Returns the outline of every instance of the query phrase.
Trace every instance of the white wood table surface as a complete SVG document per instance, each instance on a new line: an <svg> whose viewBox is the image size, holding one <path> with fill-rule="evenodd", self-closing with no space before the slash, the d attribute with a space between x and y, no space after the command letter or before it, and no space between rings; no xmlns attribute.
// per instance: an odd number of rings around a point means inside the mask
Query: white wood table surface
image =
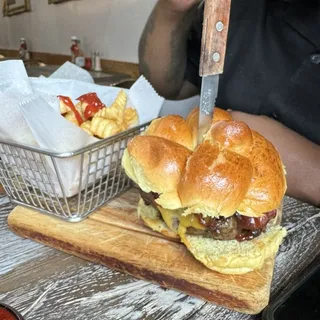
<svg viewBox="0 0 320 320"><path fill-rule="evenodd" d="M227 320L261 319L261 316L249 316L227 310L175 291L163 289L159 286L135 279L128 275L114 271L102 266L91 263L25 239L20 238L11 232L7 225L7 217L13 206L5 195L0 195L0 301L10 304L23 314L26 320L100 320L104 319L117 320L154 319ZM320 210L291 198L285 197L283 223L288 230L288 234L277 257L271 295L272 298L276 296L308 265L320 254Z"/></svg>

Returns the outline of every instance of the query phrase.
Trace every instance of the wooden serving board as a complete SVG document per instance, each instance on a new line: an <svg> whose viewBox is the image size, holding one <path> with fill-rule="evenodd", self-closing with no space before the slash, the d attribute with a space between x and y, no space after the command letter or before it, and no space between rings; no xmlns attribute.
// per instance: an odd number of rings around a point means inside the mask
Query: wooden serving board
<svg viewBox="0 0 320 320"><path fill-rule="evenodd" d="M9 215L8 222L11 229L20 236L31 239L57 249L94 262L102 264L116 270L128 273L135 277L158 284L164 287L181 291L199 298L240 312L254 314L258 313L268 304L274 264L274 260L268 260L262 270L239 276L233 275L224 275L210 270L194 259L184 246L180 243L169 240L145 227L143 223L137 216L136 208L139 196L135 189L131 189L91 215L84 221L77 223L69 223L61 220L18 205Z"/></svg>

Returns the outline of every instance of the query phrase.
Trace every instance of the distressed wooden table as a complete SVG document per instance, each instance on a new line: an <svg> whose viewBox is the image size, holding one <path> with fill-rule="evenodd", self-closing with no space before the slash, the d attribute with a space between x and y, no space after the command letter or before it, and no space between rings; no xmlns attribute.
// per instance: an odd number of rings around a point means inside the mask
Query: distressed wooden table
<svg viewBox="0 0 320 320"><path fill-rule="evenodd" d="M249 316L230 311L171 290L165 290L158 286L139 280L135 279L128 275L119 273L102 266L93 264L25 239L20 238L11 232L7 226L7 217L13 206L5 195L0 195L0 300L13 306L24 315L27 320L55 320L59 319L94 320L106 319L115 320L155 319L160 320L188 319L193 320L231 320L260 319L260 316ZM271 297L277 296L297 275L302 270L320 255L320 210L291 198L285 197L283 223L288 230L288 234L277 257Z"/></svg>

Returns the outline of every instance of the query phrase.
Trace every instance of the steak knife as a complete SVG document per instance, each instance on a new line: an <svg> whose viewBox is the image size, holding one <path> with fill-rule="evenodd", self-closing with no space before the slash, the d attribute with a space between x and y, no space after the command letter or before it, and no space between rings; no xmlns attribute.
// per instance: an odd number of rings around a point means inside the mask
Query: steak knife
<svg viewBox="0 0 320 320"><path fill-rule="evenodd" d="M204 134L208 131L212 123L213 113L218 92L219 79L219 75L223 73L225 56L230 14L231 0L205 0L204 8L203 25L200 62L199 74L202 78L202 82L200 98L199 123L198 126L198 144L202 142Z"/></svg>

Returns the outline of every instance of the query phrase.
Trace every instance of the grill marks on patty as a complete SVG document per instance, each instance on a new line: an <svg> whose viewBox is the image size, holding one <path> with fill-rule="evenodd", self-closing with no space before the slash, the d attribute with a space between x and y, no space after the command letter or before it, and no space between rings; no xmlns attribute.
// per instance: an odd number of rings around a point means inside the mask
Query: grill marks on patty
<svg viewBox="0 0 320 320"><path fill-rule="evenodd" d="M191 235L201 235L206 237L210 237L217 240L231 240L235 239L238 241L242 241L254 239L256 237L266 230L267 225L269 221L276 217L276 210L272 210L274 211L266 212L263 216L254 218L255 217L249 217L236 213L232 216L228 218L220 217L221 218L204 217L200 214L197 214L200 224L207 228L204 230L198 230L194 228L190 227L187 229L187 233Z"/></svg>

